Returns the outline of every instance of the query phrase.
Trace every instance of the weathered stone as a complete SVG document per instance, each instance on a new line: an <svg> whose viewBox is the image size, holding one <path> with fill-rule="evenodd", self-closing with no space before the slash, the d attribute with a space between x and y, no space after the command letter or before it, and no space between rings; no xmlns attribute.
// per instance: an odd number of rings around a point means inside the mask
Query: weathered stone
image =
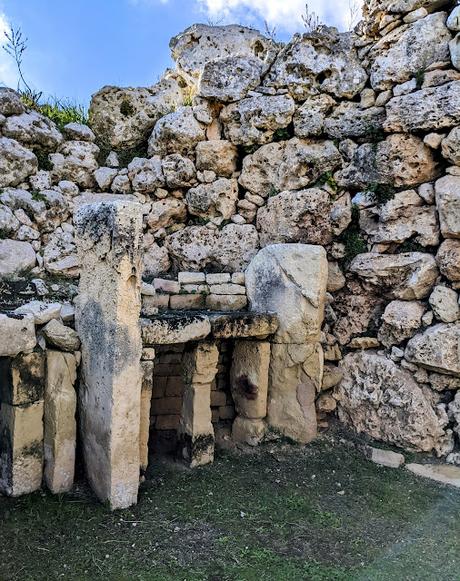
<svg viewBox="0 0 460 581"><path fill-rule="evenodd" d="M451 323L456 321L460 315L460 308L458 302L458 296L455 291L445 286L437 285L434 288L429 298L429 302L436 318L445 323Z"/></svg>
<svg viewBox="0 0 460 581"><path fill-rule="evenodd" d="M8 207L4 206L0 206L0 231L2 232L3 236L7 235L8 236L14 235L20 227L20 223L13 213Z"/></svg>
<svg viewBox="0 0 460 581"><path fill-rule="evenodd" d="M129 148L137 146L145 142L158 119L183 103L183 94L177 82L172 79L162 79L158 84L148 88L123 88L108 86L104 87L92 97L89 114L91 127L101 141L116 149Z"/></svg>
<svg viewBox="0 0 460 581"><path fill-rule="evenodd" d="M142 273L144 277L150 278L168 271L170 267L169 255L167 249L163 246L159 246L154 240L153 236L150 233L143 236L143 251L142 255L143 267Z"/></svg>
<svg viewBox="0 0 460 581"><path fill-rule="evenodd" d="M454 7L449 16L447 20L446 25L450 30L455 31L460 31L460 6L455 6L457 7Z"/></svg>
<svg viewBox="0 0 460 581"><path fill-rule="evenodd" d="M36 337L35 332L34 317L27 315L21 318L13 318L0 313L0 335L3 339L0 343L0 357L13 357L22 352L29 352L33 350L36 344Z"/></svg>
<svg viewBox="0 0 460 581"><path fill-rule="evenodd" d="M274 334L278 327L278 323L276 315L265 313L229 313L209 314L209 318L211 325L211 330L212 334L215 339L248 338L256 338L265 339L270 335Z"/></svg>
<svg viewBox="0 0 460 581"><path fill-rule="evenodd" d="M264 198L283 191L303 189L316 180L326 172L335 170L341 163L341 156L332 141L325 141L301 140L295 138L288 141L269 144L261 147L253 154L245 157L243 163L243 169L239 181L242 186L251 192L260 195Z"/></svg>
<svg viewBox="0 0 460 581"><path fill-rule="evenodd" d="M249 419L241 416L237 416L232 425L232 441L239 443L246 444L250 446L257 446L264 438L266 431L266 423L260 419Z"/></svg>
<svg viewBox="0 0 460 581"><path fill-rule="evenodd" d="M236 179L220 178L214 182L207 184L201 184L189 190L186 195L186 200L189 213L204 218L213 218L230 219L235 212L236 208L236 202L238 198L238 183Z"/></svg>
<svg viewBox="0 0 460 581"><path fill-rule="evenodd" d="M196 148L196 163L198 171L213 171L218 177L231 177L237 168L238 154L237 147L228 141L222 140L212 140L199 142Z"/></svg>
<svg viewBox="0 0 460 581"><path fill-rule="evenodd" d="M71 278L79 275L79 261L76 252L76 247L73 232L65 231L59 227L51 234L46 245L43 250L44 268L51 274L58 275Z"/></svg>
<svg viewBox="0 0 460 581"><path fill-rule="evenodd" d="M324 124L324 132L329 136L341 139L348 137L354 137L373 138L383 131L383 122L385 118L385 109L382 107L372 107L364 109L357 103L343 102L336 108L330 116L325 119Z"/></svg>
<svg viewBox="0 0 460 581"><path fill-rule="evenodd" d="M441 273L451 281L456 283L460 282L460 241L452 239L448 239L443 242L439 248L436 257L436 262Z"/></svg>
<svg viewBox="0 0 460 581"><path fill-rule="evenodd" d="M230 56L209 61L204 66L203 71L198 84L198 95L205 98L217 100L224 103L238 101L246 97L249 91L255 89L260 83L263 67L258 59L254 57L247 57Z"/></svg>
<svg viewBox="0 0 460 581"><path fill-rule="evenodd" d="M142 373L142 388L141 393L140 416L139 454L140 458L140 467L141 471L145 471L148 466L149 452L149 448L148 444L149 440L152 392L153 390L153 384L154 360L141 361Z"/></svg>
<svg viewBox="0 0 460 581"><path fill-rule="evenodd" d="M446 13L439 12L417 21L405 29L402 34L398 32L389 35L390 38L384 37L372 48L372 52L379 54L371 66L371 84L374 89L379 90L391 89L394 84L406 82L415 73L438 61L448 60L448 46L451 36L445 25ZM396 42L392 41L394 37ZM388 43L390 46L387 50Z"/></svg>
<svg viewBox="0 0 460 581"><path fill-rule="evenodd" d="M460 70L460 33L456 33L458 34L450 41L449 46L450 58L454 67L458 70Z"/></svg>
<svg viewBox="0 0 460 581"><path fill-rule="evenodd" d="M149 159L134 158L128 166L128 175L130 180L131 180L133 191L143 193L153 193L156 188L164 186L165 180L163 173L161 159L159 156L155 156Z"/></svg>
<svg viewBox="0 0 460 581"><path fill-rule="evenodd" d="M425 311L424 305L420 302L395 300L388 304L382 316L383 323L378 332L378 339L387 347L394 345L398 345L415 334L422 324L422 317Z"/></svg>
<svg viewBox="0 0 460 581"><path fill-rule="evenodd" d="M0 187L16 186L25 180L31 175L35 174L38 168L38 161L34 153L21 145L16 140L5 137L0 137Z"/></svg>
<svg viewBox="0 0 460 581"><path fill-rule="evenodd" d="M0 114L5 116L14 115L19 115L25 112L25 107L21 100L20 96L17 92L10 88L6 87L0 87Z"/></svg>
<svg viewBox="0 0 460 581"><path fill-rule="evenodd" d="M36 147L42 148L46 150L54 150L63 142L63 136L52 121L46 117L34 111L33 111L16 116L8 117L2 129L3 135L16 140L32 149Z"/></svg>
<svg viewBox="0 0 460 581"><path fill-rule="evenodd" d="M250 419L263 419L267 414L268 377L270 358L270 342L239 340L234 343L230 380L232 395L237 415Z"/></svg>
<svg viewBox="0 0 460 581"><path fill-rule="evenodd" d="M460 323L445 324L441 323L427 329L422 333L417 335L411 339L407 345L405 353L405 358L409 361L426 368L442 373L455 376L460 377Z"/></svg>
<svg viewBox="0 0 460 581"><path fill-rule="evenodd" d="M295 136L302 139L323 134L324 122L326 117L336 103L333 98L325 94L309 97L296 111L293 118Z"/></svg>
<svg viewBox="0 0 460 581"><path fill-rule="evenodd" d="M401 467L405 463L405 459L403 455L389 450L385 450L377 448L372 447L368 447L367 449L370 455L371 461L379 465L391 468L397 468Z"/></svg>
<svg viewBox="0 0 460 581"><path fill-rule="evenodd" d="M231 295L213 294L209 294L206 298L206 308L217 311L238 311L244 309L247 305L247 297L240 295Z"/></svg>
<svg viewBox="0 0 460 581"><path fill-rule="evenodd" d="M277 50L277 45L257 31L253 29L237 25L218 26L195 24L171 40L170 45L173 58L176 62L179 71L191 83L196 83L204 70L206 63L232 56L247 58L257 58L264 73L274 60Z"/></svg>
<svg viewBox="0 0 460 581"><path fill-rule="evenodd" d="M267 421L271 427L297 442L302 443L307 443L316 437L317 428L315 404L316 393L320 388L322 377L323 354L319 344L295 345L272 343L269 377L268 414Z"/></svg>
<svg viewBox="0 0 460 581"><path fill-rule="evenodd" d="M118 175L118 170L113 168L103 167L98 169L94 173L94 177L100 189L103 191L109 190L114 179Z"/></svg>
<svg viewBox="0 0 460 581"><path fill-rule="evenodd" d="M460 238L460 176L446 176L436 181L435 186L436 204L439 216L440 226L442 235L446 238Z"/></svg>
<svg viewBox="0 0 460 581"><path fill-rule="evenodd" d="M16 497L36 491L41 487L43 470L43 415L44 407L43 400L24 406L12 406L3 402L0 411L0 462L0 492L9 496Z"/></svg>
<svg viewBox="0 0 460 581"><path fill-rule="evenodd" d="M460 124L460 81L455 81L440 86L423 89L410 94L391 99L386 106L387 117L384 127L387 132L409 132L423 130L436 130L451 127Z"/></svg>
<svg viewBox="0 0 460 581"><path fill-rule="evenodd" d="M180 107L175 111L164 116L155 124L154 129L149 140L148 152L149 156L157 155L165 155L174 153L187 154L192 153L197 143L205 139L205 131L204 126L197 121L194 115L191 107Z"/></svg>
<svg viewBox="0 0 460 581"><path fill-rule="evenodd" d="M368 351L361 351L346 356L340 364L345 377L335 392L339 403L338 409L340 420L350 425L359 433L364 433L373 438L410 450L429 452L433 450L441 455L451 450L452 444L452 434L447 428L448 423L447 416L440 413L429 397L415 381L410 373L400 368L392 361L384 356Z"/></svg>
<svg viewBox="0 0 460 581"><path fill-rule="evenodd" d="M68 180L73 182L84 188L90 189L95 185L94 172L98 167L97 156L99 152L99 147L94 143L82 141L69 141L62 144L57 153L51 154L50 159L53 166L52 172L57 180Z"/></svg>
<svg viewBox="0 0 460 581"><path fill-rule="evenodd" d="M296 242L325 245L332 241L331 221L329 216L331 205L329 194L325 191L317 188L307 189L308 190L282 192L269 198L266 206L260 208L257 214L257 228L260 234L260 243L262 247L276 243L285 243Z"/></svg>
<svg viewBox="0 0 460 581"><path fill-rule="evenodd" d="M303 344L307 341L318 341L323 316L328 272L326 254L322 247L302 244L281 244L264 247L252 261L246 272L246 285L251 311L276 313L280 324L275 337L275 342Z"/></svg>
<svg viewBox="0 0 460 581"><path fill-rule="evenodd" d="M139 322L141 261L140 256L142 225L141 206L121 201L82 206L75 215L81 265L80 286L76 315L76 326L82 345L82 384L79 390L83 449L89 482L100 499L109 502L112 509L126 507L136 503L139 483L139 444L141 377L140 361L142 345Z"/></svg>
<svg viewBox="0 0 460 581"><path fill-rule="evenodd" d="M276 131L285 128L291 123L295 108L294 100L288 95L281 95L269 96L261 95L247 98L226 107L222 110L220 118L224 125L224 131L227 138L234 144L241 145L265 144L271 141Z"/></svg>
<svg viewBox="0 0 460 581"><path fill-rule="evenodd" d="M64 325L54 318L43 328L42 332L48 344L52 346L67 352L72 352L78 350L80 347L80 341L77 333L72 329Z"/></svg>
<svg viewBox="0 0 460 581"><path fill-rule="evenodd" d="M166 228L185 220L187 213L186 206L182 199L171 198L167 198L153 203L147 217L147 222L149 226L154 232L162 228Z"/></svg>
<svg viewBox="0 0 460 581"><path fill-rule="evenodd" d="M196 270L201 271L212 265L214 270L228 272L244 270L256 253L259 246L258 233L253 225L244 225L228 224L220 230L211 230L204 226L190 226L167 237L165 241L165 245L171 256L177 261L180 268L184 270Z"/></svg>
<svg viewBox="0 0 460 581"><path fill-rule="evenodd" d="M423 464L411 463L406 465L406 469L415 474L438 482L460 488L460 468L456 466L440 464Z"/></svg>
<svg viewBox="0 0 460 581"><path fill-rule="evenodd" d="M183 361L185 382L185 388L183 398L181 420L179 430L179 448L182 459L188 463L190 467L194 467L206 464L213 461L214 455L214 431L211 421L211 384L217 372L217 366L219 354L217 347L211 343L200 343L197 347L185 353Z"/></svg>
<svg viewBox="0 0 460 581"><path fill-rule="evenodd" d="M453 128L447 136L442 140L441 145L442 155L451 162L455 165L460 166L460 126L458 126Z"/></svg>
<svg viewBox="0 0 460 581"><path fill-rule="evenodd" d="M61 315L61 311L62 305L59 303L46 303L42 301L34 300L19 307L15 310L15 314L24 315L32 315L34 318L35 325L43 325L47 323L52 319L59 319Z"/></svg>
<svg viewBox="0 0 460 581"><path fill-rule="evenodd" d="M31 243L7 239L6 239L4 240L0 240L0 279L20 275L34 267L36 263L36 255Z"/></svg>
<svg viewBox="0 0 460 581"><path fill-rule="evenodd" d="M189 159L184 157L179 154L173 154L165 157L162 161L162 167L166 182L167 188L180 188L193 186L196 182L196 170L193 162Z"/></svg>
<svg viewBox="0 0 460 581"><path fill-rule="evenodd" d="M387 137L384 141L380 141L377 145L368 143L358 147L354 154L350 165L339 173L337 181L342 187L354 187L361 188L373 183L382 184L390 184L397 187L413 185L429 181L437 176L438 169L431 149L426 146L420 138L411 135L395 134Z"/></svg>
<svg viewBox="0 0 460 581"><path fill-rule="evenodd" d="M366 253L358 255L351 263L349 270L380 290L385 296L392 299L413 300L424 298L429 294L436 280L438 273L435 260L431 255L417 252L392 255L373 253Z"/></svg>
<svg viewBox="0 0 460 581"><path fill-rule="evenodd" d="M324 391L332 388L339 384L343 377L343 373L337 366L325 364L327 365L324 365L322 382L321 386L321 390Z"/></svg>
<svg viewBox="0 0 460 581"><path fill-rule="evenodd" d="M66 124L63 128L63 132L67 139L69 140L86 141L93 142L97 139L95 135L91 128L84 124L75 122L71 122Z"/></svg>
<svg viewBox="0 0 460 581"><path fill-rule="evenodd" d="M21 353L12 359L6 358L0 358L0 399L2 403L14 406L23 406L43 400L44 394L45 372L45 358L42 350L38 350L27 354Z"/></svg>
<svg viewBox="0 0 460 581"><path fill-rule="evenodd" d="M274 63L264 81L264 85L275 89L287 88L292 96L297 100L303 100L320 92L325 92L337 97L351 99L363 89L367 79L366 72L359 62L353 44L352 35L348 33L339 34L335 28L322 27L321 29L310 34L298 35L280 51Z"/></svg>
<svg viewBox="0 0 460 581"><path fill-rule="evenodd" d="M191 341L197 341L205 338L211 333L211 327L209 319L202 315L190 315L182 314L178 316L169 314L156 317L150 320L146 319L142 319L141 324L143 345L153 345L185 343Z"/></svg>
<svg viewBox="0 0 460 581"><path fill-rule="evenodd" d="M74 478L76 438L76 394L75 389L76 375L76 360L73 354L47 350L47 379L45 393L44 435L44 449L45 465L44 474L46 485L53 494L60 494L69 491L72 487Z"/></svg>

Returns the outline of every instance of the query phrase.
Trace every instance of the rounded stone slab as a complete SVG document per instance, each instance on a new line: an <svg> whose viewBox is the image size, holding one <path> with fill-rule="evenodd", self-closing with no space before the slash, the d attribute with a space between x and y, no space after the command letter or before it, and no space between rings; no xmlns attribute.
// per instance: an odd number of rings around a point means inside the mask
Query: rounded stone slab
<svg viewBox="0 0 460 581"><path fill-rule="evenodd" d="M211 331L211 325L208 317L204 315L195 315L184 313L173 313L169 314L161 314L151 319L141 319L141 328L143 345L179 344L203 339L209 335Z"/></svg>

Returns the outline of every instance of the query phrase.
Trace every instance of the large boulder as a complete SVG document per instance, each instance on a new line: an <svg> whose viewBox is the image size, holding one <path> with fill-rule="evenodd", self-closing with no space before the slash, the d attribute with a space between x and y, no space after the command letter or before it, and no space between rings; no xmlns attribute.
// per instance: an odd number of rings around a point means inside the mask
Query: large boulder
<svg viewBox="0 0 460 581"><path fill-rule="evenodd" d="M128 175L130 180L131 180L133 191L143 193L153 193L157 187L161 187L165 185L165 178L163 173L162 162L160 156L155 156L149 159L139 158L135 157L128 166Z"/></svg>
<svg viewBox="0 0 460 581"><path fill-rule="evenodd" d="M3 135L15 139L30 148L42 148L46 150L54 150L63 142L63 137L52 120L34 111L16 116L8 117L2 129Z"/></svg>
<svg viewBox="0 0 460 581"><path fill-rule="evenodd" d="M0 87L0 115L8 116L13 115L20 115L25 112L25 107L18 93L12 89L7 87Z"/></svg>
<svg viewBox="0 0 460 581"><path fill-rule="evenodd" d="M54 275L62 276L72 278L78 276L79 270L79 262L76 252L76 246L73 231L63 224L62 227L58 227L49 237L47 243L43 249L44 266L47 272Z"/></svg>
<svg viewBox="0 0 460 581"><path fill-rule="evenodd" d="M198 144L196 148L196 166L199 171L213 171L219 177L225 177L230 178L237 169L238 157L238 152L237 147L228 141L224 140L212 140L208 141L203 141Z"/></svg>
<svg viewBox="0 0 460 581"><path fill-rule="evenodd" d="M278 45L255 30L237 25L215 26L200 24L195 24L172 39L170 45L172 56L176 63L179 73L191 84L197 83L207 63L229 57L255 58L259 63L264 73L275 59Z"/></svg>
<svg viewBox="0 0 460 581"><path fill-rule="evenodd" d="M266 197L284 191L302 189L314 182L322 175L337 168L341 162L341 157L333 142L325 140L301 140L296 137L288 141L267 144L259 148L255 153L244 158L242 171L239 181L240 185L253 193Z"/></svg>
<svg viewBox="0 0 460 581"><path fill-rule="evenodd" d="M435 260L432 255L418 252L409 252L411 253L393 254L366 253L357 255L350 265L349 270L378 290L387 297L392 299L415 300L426 297L434 286L438 273Z"/></svg>
<svg viewBox="0 0 460 581"><path fill-rule="evenodd" d="M204 219L215 218L220 218L223 220L229 220L236 210L236 204L238 197L238 183L236 179L221 178L209 184L201 184L189 190L186 195L186 200L189 213Z"/></svg>
<svg viewBox="0 0 460 581"><path fill-rule="evenodd" d="M192 108L187 106L178 108L177 110L164 116L156 123L153 131L149 139L148 152L149 156L158 155L164 155L178 153L187 155L193 153L197 143L205 139L205 128L194 116Z"/></svg>
<svg viewBox="0 0 460 581"><path fill-rule="evenodd" d="M0 137L0 188L18 185L29 177L37 172L38 166L38 160L33 152L20 145L16 140L5 137Z"/></svg>
<svg viewBox="0 0 460 581"><path fill-rule="evenodd" d="M194 163L189 159L179 154L171 154L162 159L162 168L167 187L173 189L193 186L196 182L196 169Z"/></svg>
<svg viewBox="0 0 460 581"><path fill-rule="evenodd" d="M329 195L326 191L316 188L306 190L282 192L268 199L266 206L260 208L257 214L257 225L260 235L260 243L262 247L270 244L296 242L325 245L332 241L332 229L330 217L331 204Z"/></svg>
<svg viewBox="0 0 460 581"><path fill-rule="evenodd" d="M387 347L397 345L411 337L418 331L422 324L422 317L425 312L425 307L421 302L415 301L406 301L397 300L389 302L382 316L382 325L379 330L378 335L378 339Z"/></svg>
<svg viewBox="0 0 460 581"><path fill-rule="evenodd" d="M411 362L431 370L444 374L460 377L460 323L453 323L449 324L441 323L427 329L422 333L415 336L408 343L405 352L405 358Z"/></svg>
<svg viewBox="0 0 460 581"><path fill-rule="evenodd" d="M438 168L431 149L426 146L420 138L412 135L393 134L377 144L366 143L358 147L354 153L350 164L338 173L337 180L340 186L361 188L373 184L388 184L398 187L409 186L430 181L438 175Z"/></svg>
<svg viewBox="0 0 460 581"><path fill-rule="evenodd" d="M385 109L382 107L374 107L362 108L359 103L347 102L342 102L324 122L324 130L327 135L334 138L342 139L348 137L353 138L355 137L372 138L382 132L383 124L385 117Z"/></svg>
<svg viewBox="0 0 460 581"><path fill-rule="evenodd" d="M206 63L199 81L198 91L198 95L205 98L215 100L226 103L238 101L247 96L248 92L255 89L260 83L263 68L259 60L255 58L250 58L230 56L224 58L210 61Z"/></svg>
<svg viewBox="0 0 460 581"><path fill-rule="evenodd" d="M371 84L374 89L379 90L391 89L395 84L402 83L408 80L416 73L424 69L435 62L447 60L449 55L448 43L451 39L451 34L445 25L446 13L439 13L431 14L406 27L401 34L400 29L396 29L376 43L372 49L371 55L378 54L371 67Z"/></svg>
<svg viewBox="0 0 460 581"><path fill-rule="evenodd" d="M442 155L449 161L455 165L460 166L460 126L455 126L450 132L441 142Z"/></svg>
<svg viewBox="0 0 460 581"><path fill-rule="evenodd" d="M276 131L285 128L291 123L295 108L294 100L288 95L279 95L271 96L260 95L251 97L229 105L222 110L220 118L223 123L226 137L234 144L241 145L265 144L271 141Z"/></svg>
<svg viewBox="0 0 460 581"><path fill-rule="evenodd" d="M438 180L435 184L436 204L439 216L440 226L442 234L445 238L460 238L460 176L449 175Z"/></svg>
<svg viewBox="0 0 460 581"><path fill-rule="evenodd" d="M258 312L271 312L277 315L279 326L274 338L275 343L305 344L305 342L318 341L323 320L328 271L326 252L321 246L298 244L276 244L263 248L252 261L246 272L246 288L251 310Z"/></svg>
<svg viewBox="0 0 460 581"><path fill-rule="evenodd" d="M219 272L238 272L244 270L257 252L259 245L258 233L253 225L243 225L229 224L218 230L212 230L205 226L189 226L167 237L165 241L165 245L171 257L178 265L181 271L200 271L210 269Z"/></svg>
<svg viewBox="0 0 460 581"><path fill-rule="evenodd" d="M441 273L449 280L455 283L460 283L460 240L448 239L443 242L439 248L436 257L436 262Z"/></svg>
<svg viewBox="0 0 460 581"><path fill-rule="evenodd" d="M0 342L0 357L13 357L22 352L31 352L34 348L36 344L36 339L34 317L30 315L12 318L0 313L0 335L2 339Z"/></svg>
<svg viewBox="0 0 460 581"><path fill-rule="evenodd" d="M435 404L435 397L416 383L411 373L402 369L389 359L373 352L363 351L347 355L341 363L341 368L344 377L335 394L338 400L338 408L339 418L359 433L363 433L373 438L408 450L426 452L434 451L439 455L443 455L451 451L453 444L451 431L447 428L448 422L447 413Z"/></svg>
<svg viewBox="0 0 460 581"><path fill-rule="evenodd" d="M356 52L353 46L353 36L349 33L343 33L339 34L335 28L324 27L320 30L310 34L298 35L279 52L278 56L265 79L264 85L278 89L287 89L294 98L301 101L320 92L325 92L340 98L352 98L364 88L367 78L367 74L359 62Z"/></svg>
<svg viewBox="0 0 460 581"><path fill-rule="evenodd" d="M157 120L183 103L182 91L175 79L163 79L154 86L146 88L125 88L106 86L92 96L89 114L91 126L99 140L108 147L119 149L135 147L146 141Z"/></svg>
<svg viewBox="0 0 460 581"><path fill-rule="evenodd" d="M5 277L10 277L19 275L33 268L36 263L36 255L32 246L29 242L25 242L14 240L6 239L4 240L0 240L0 278Z"/></svg>
<svg viewBox="0 0 460 581"><path fill-rule="evenodd" d="M440 86L427 88L405 95L393 98L386 104L387 118L384 124L385 130L389 132L408 132L424 130L429 131L452 127L460 123L460 81L454 81Z"/></svg>
<svg viewBox="0 0 460 581"><path fill-rule="evenodd" d="M183 200L169 197L168 198L156 201L152 203L151 208L147 217L147 223L150 228L155 231L161 228L166 228L184 221L187 215L186 206Z"/></svg>
<svg viewBox="0 0 460 581"><path fill-rule="evenodd" d="M334 99L329 95L325 94L320 94L307 98L302 105L297 108L293 118L294 130L295 136L303 139L313 136L320 136L323 132L325 119L336 103Z"/></svg>

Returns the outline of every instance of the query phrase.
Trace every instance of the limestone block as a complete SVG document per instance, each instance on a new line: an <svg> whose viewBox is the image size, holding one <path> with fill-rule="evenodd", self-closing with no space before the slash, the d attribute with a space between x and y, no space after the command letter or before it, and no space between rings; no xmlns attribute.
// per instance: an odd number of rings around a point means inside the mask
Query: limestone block
<svg viewBox="0 0 460 581"><path fill-rule="evenodd" d="M27 354L22 353L11 359L7 358L0 358L0 402L15 406L24 406L44 399L45 368L45 360L44 353L40 350L37 351Z"/></svg>
<svg viewBox="0 0 460 581"><path fill-rule="evenodd" d="M149 450L148 446L150 427L150 415L153 384L154 360L141 361L142 373L142 384L140 410L140 427L139 444L140 466L141 470L146 471L148 464Z"/></svg>
<svg viewBox="0 0 460 581"><path fill-rule="evenodd" d="M388 304L382 316L383 323L378 332L378 339L387 347L399 344L405 340L413 336L422 325L422 317L425 311L425 307L422 303L415 301L407 301L395 300Z"/></svg>
<svg viewBox="0 0 460 581"><path fill-rule="evenodd" d="M0 240L0 279L20 275L34 267L36 263L36 254L32 246L29 242L6 239L4 240Z"/></svg>
<svg viewBox="0 0 460 581"><path fill-rule="evenodd" d="M68 180L74 182L79 186L86 189L91 189L95 184L94 172L98 169L97 155L99 154L99 147L94 143L82 141L70 141L62 143L57 153L50 154L50 160L53 166L53 175L58 180Z"/></svg>
<svg viewBox="0 0 460 581"><path fill-rule="evenodd" d="M201 342L196 349L187 352L184 356L183 363L184 375L186 379L186 383L193 384L207 384L212 382L217 372L218 350L216 344L205 342Z"/></svg>
<svg viewBox="0 0 460 581"><path fill-rule="evenodd" d="M316 437L317 427L315 404L316 394L321 385L323 368L323 353L319 344L294 345L272 343L269 376L268 409L267 424L287 437L299 443L307 443Z"/></svg>
<svg viewBox="0 0 460 581"><path fill-rule="evenodd" d="M460 308L458 302L458 294L453 289L440 285L434 286L434 288L429 298L429 302L436 318L445 323L451 323L456 321L460 315Z"/></svg>
<svg viewBox="0 0 460 581"><path fill-rule="evenodd" d="M324 307L328 273L328 267L325 249L320 246L297 244L279 244L266 247L257 254L246 271L246 287L251 311L277 313L279 326L274 338L276 343L293 343L302 344L308 341L318 341L324 314Z"/></svg>
<svg viewBox="0 0 460 581"><path fill-rule="evenodd" d="M201 184L189 190L186 195L187 206L190 214L198 216L202 218L220 218L224 220L229 220L236 210L236 204L238 197L238 183L236 179L221 178L209 184Z"/></svg>
<svg viewBox="0 0 460 581"><path fill-rule="evenodd" d="M241 416L237 416L232 425L232 439L234 442L246 444L252 446L258 445L263 439L265 435L267 427L265 421L258 419L249 419Z"/></svg>
<svg viewBox="0 0 460 581"><path fill-rule="evenodd" d="M77 333L71 328L64 325L56 319L52 319L43 329L42 332L48 344L61 350L70 352L78 350L80 346L80 341Z"/></svg>
<svg viewBox="0 0 460 581"><path fill-rule="evenodd" d="M180 107L172 113L168 113L157 122L149 140L148 155L152 156L157 154L162 155L177 153L186 155L192 153L198 142L205 140L205 130L203 125L196 120L192 108L188 107Z"/></svg>
<svg viewBox="0 0 460 581"><path fill-rule="evenodd" d="M217 100L224 103L238 101L246 97L249 91L255 89L260 83L263 67L259 59L252 57L240 57L234 55L209 61L205 63L198 85L198 95L205 98L210 99Z"/></svg>
<svg viewBox="0 0 460 581"><path fill-rule="evenodd" d="M190 187L196 184L196 171L195 166L191 160L179 154L171 154L162 159L162 167L166 182L167 187L171 189L176 188Z"/></svg>
<svg viewBox="0 0 460 581"><path fill-rule="evenodd" d="M133 191L148 194L154 192L156 188L165 186L165 179L163 172L161 159L159 156L155 156L149 159L135 157L128 166L128 176L132 183Z"/></svg>
<svg viewBox="0 0 460 581"><path fill-rule="evenodd" d="M209 294L206 298L206 308L211 310L218 311L238 311L246 308L248 302L246 296L240 295L231 295L213 294Z"/></svg>
<svg viewBox="0 0 460 581"><path fill-rule="evenodd" d="M43 418L44 404L42 400L23 406L12 406L3 402L0 411L0 492L9 496L16 497L36 491L41 487L43 468Z"/></svg>
<svg viewBox="0 0 460 581"><path fill-rule="evenodd" d="M270 357L270 342L239 340L234 345L230 378L232 395L237 413L241 416L251 419L262 419L266 417L267 411L268 376Z"/></svg>
<svg viewBox="0 0 460 581"><path fill-rule="evenodd" d="M446 239L441 245L436 256L436 259L440 272L451 281L456 283L460 282L460 240L450 239Z"/></svg>
<svg viewBox="0 0 460 581"><path fill-rule="evenodd" d="M154 232L162 228L167 228L181 222L185 221L187 213L186 206L182 200L173 198L168 198L156 201L152 203L150 210L147 216L147 221L148 225Z"/></svg>
<svg viewBox="0 0 460 581"><path fill-rule="evenodd" d="M164 316L159 316L151 320L145 319L141 319L142 338L144 345L174 344L183 343L200 340L208 336L211 331L211 327L208 317L201 315L181 315L179 319L166 315Z"/></svg>
<svg viewBox="0 0 460 581"><path fill-rule="evenodd" d="M455 323L447 324L441 323L427 329L422 333L415 336L408 342L405 353L405 358L409 361L426 368L442 373L455 376L460 378L460 323Z"/></svg>
<svg viewBox="0 0 460 581"><path fill-rule="evenodd" d="M5 116L14 115L20 115L25 111L25 107L18 93L12 89L7 87L0 87L0 114Z"/></svg>
<svg viewBox="0 0 460 581"><path fill-rule="evenodd" d="M325 118L332 108L336 103L333 98L325 94L320 94L308 98L296 111L293 118L295 136L304 139L313 136L320 136L323 132Z"/></svg>
<svg viewBox="0 0 460 581"><path fill-rule="evenodd" d="M16 140L5 137L0 137L0 187L16 186L32 175L36 173L38 168L38 160L33 152L19 144Z"/></svg>
<svg viewBox="0 0 460 581"><path fill-rule="evenodd" d="M43 325L54 319L60 319L62 306L60 303L46 303L42 301L35 300L27 303L15 309L15 313L24 315L28 314L33 316L36 325Z"/></svg>
<svg viewBox="0 0 460 581"><path fill-rule="evenodd" d="M112 509L123 508L136 503L139 483L139 443L141 380L140 360L142 347L139 321L141 301L140 296L142 212L138 204L122 201L86 205L79 208L75 218L79 254L82 267L76 315L76 328L81 341L82 359L82 382L79 392L83 449L89 482L100 499L109 502Z"/></svg>
<svg viewBox="0 0 460 581"><path fill-rule="evenodd" d="M460 166L460 126L458 126L453 128L447 136L442 140L441 145L442 155L448 160L455 165Z"/></svg>
<svg viewBox="0 0 460 581"><path fill-rule="evenodd" d="M460 238L460 176L446 176L438 180L435 184L436 205L438 210L441 232L445 238Z"/></svg>
<svg viewBox="0 0 460 581"><path fill-rule="evenodd" d="M36 344L34 317L29 314L21 318L12 318L0 313L0 336L2 339L0 342L0 357L13 357L17 355L21 352L29 352L33 350Z"/></svg>
<svg viewBox="0 0 460 581"><path fill-rule="evenodd" d="M46 485L52 493L57 494L67 492L72 488L74 478L76 437L76 393L75 388L76 376L76 357L72 354L48 349L47 354L47 376L45 392L44 443L45 468L44 473Z"/></svg>
<svg viewBox="0 0 460 581"><path fill-rule="evenodd" d="M38 147L47 150L54 150L63 142L63 137L53 121L35 111L31 111L17 116L8 117L5 124L2 129L3 135L16 140L25 145L31 149Z"/></svg>

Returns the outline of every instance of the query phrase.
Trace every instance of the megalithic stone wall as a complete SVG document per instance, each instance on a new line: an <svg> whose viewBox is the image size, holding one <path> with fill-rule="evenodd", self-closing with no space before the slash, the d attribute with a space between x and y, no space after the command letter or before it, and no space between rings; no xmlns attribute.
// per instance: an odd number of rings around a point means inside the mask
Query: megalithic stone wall
<svg viewBox="0 0 460 581"><path fill-rule="evenodd" d="M82 206L75 217L81 266L80 289L76 313L76 326L81 339L82 357L82 380L79 393L80 403L81 433L86 470L91 486L102 501L108 501L112 509L127 507L137 502L139 478L139 441L141 382L141 339L139 323L140 311L140 238L142 230L142 218L140 206L132 202L117 201Z"/></svg>

